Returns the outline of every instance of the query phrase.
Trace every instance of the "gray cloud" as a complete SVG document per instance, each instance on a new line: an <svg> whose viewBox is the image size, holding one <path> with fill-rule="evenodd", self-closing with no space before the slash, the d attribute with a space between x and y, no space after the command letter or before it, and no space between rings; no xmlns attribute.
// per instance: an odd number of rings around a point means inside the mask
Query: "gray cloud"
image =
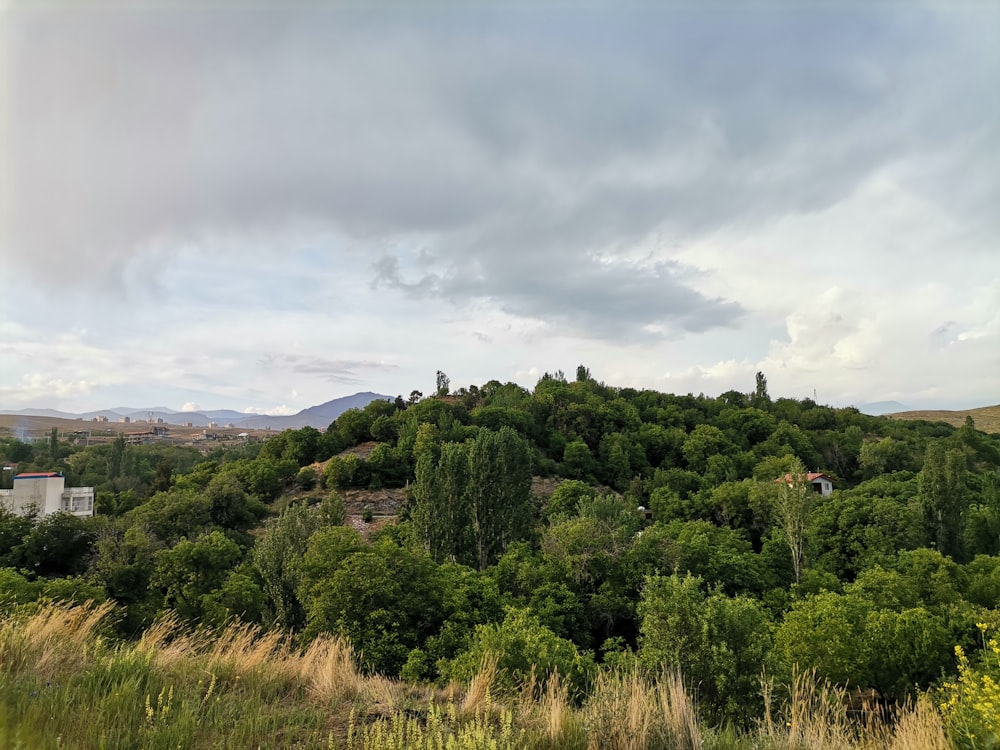
<svg viewBox="0 0 1000 750"><path fill-rule="evenodd" d="M928 166L902 174L978 233L996 228L997 115L989 105L999 57L974 15L943 22L933 11L853 8L775 12L708 9L502 13L493 11L225 10L151 10L15 11L11 16L5 73L10 92L4 115L9 147L3 157L9 204L3 240L5 254L39 275L60 271L95 283L122 275L130 259L153 252L168 265L171 243L196 242L211 250L216 236L267 237L307 223L375 248L373 282L409 294L491 302L510 314L538 318L588 337L619 339L680 335L738 323L739 303L696 293L684 268L668 260L628 260L657 234L685 244L723 228L822 210L846 197L874 172L929 153ZM299 362L287 364L353 378L352 365Z"/></svg>
<svg viewBox="0 0 1000 750"><path fill-rule="evenodd" d="M388 371L397 369L397 365L378 361L364 360L331 359L312 355L272 354L265 355L259 364L264 369L278 369L306 375L318 375L331 382L352 385L360 384L375 371Z"/></svg>

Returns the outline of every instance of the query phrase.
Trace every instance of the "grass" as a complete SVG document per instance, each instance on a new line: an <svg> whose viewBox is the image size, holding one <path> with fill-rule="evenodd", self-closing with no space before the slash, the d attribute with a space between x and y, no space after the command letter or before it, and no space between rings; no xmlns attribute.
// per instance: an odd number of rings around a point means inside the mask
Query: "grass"
<svg viewBox="0 0 1000 750"><path fill-rule="evenodd" d="M964 423L967 416L972 417L978 430L988 433L1000 434L1000 405L995 405L967 410L955 411L938 410L918 411L907 411L884 415L892 419L936 421L946 423L956 427L961 427Z"/></svg>
<svg viewBox="0 0 1000 750"><path fill-rule="evenodd" d="M357 657L347 641L324 635L302 651L281 635L235 624L220 632L185 630L171 616L158 621L133 643L108 639L104 625L112 607L44 604L0 617L0 748L43 750L54 748L154 750L158 748L331 748L375 750L494 748L498 750L697 750L940 750L949 746L940 712L926 697L891 714L872 712L853 719L843 692L800 674L786 690L789 698L778 702L769 687L765 694L766 711L752 731L707 727L699 722L697 710L680 674L666 674L654 681L635 671L600 672L583 704L572 701L566 684L557 673L542 681L531 678L514 693L498 694L497 658L487 657L469 685L415 685L359 672Z"/></svg>

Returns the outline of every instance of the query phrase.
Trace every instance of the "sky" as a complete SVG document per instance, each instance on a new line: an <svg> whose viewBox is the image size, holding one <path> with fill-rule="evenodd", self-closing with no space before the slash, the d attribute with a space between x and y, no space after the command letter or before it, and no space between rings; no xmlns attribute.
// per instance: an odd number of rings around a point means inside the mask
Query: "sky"
<svg viewBox="0 0 1000 750"><path fill-rule="evenodd" d="M444 3L6 2L0 18L0 411L42 406L76 412L121 406L287 413L355 392L430 393L441 369L455 388L497 379L532 387L542 373L585 366L607 384L680 393L752 392L756 371L765 372L772 396L809 397L840 407L893 399L913 408L967 408L1000 401L1000 3L962 3Z"/></svg>

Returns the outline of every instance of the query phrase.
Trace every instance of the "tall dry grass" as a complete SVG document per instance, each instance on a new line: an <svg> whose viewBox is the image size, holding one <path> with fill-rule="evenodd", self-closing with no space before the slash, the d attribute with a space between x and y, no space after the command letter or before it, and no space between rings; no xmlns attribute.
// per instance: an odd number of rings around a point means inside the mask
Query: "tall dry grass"
<svg viewBox="0 0 1000 750"><path fill-rule="evenodd" d="M8 674L18 675L29 669L42 680L49 680L61 673L76 670L86 661L88 649L100 624L114 610L114 604L106 602L98 605L88 603L72 606L49 605L39 607L29 615L4 619L0 625L0 662Z"/></svg>
<svg viewBox="0 0 1000 750"><path fill-rule="evenodd" d="M866 705L859 712L852 708L845 689L817 680L811 671L794 674L787 702L776 712L773 707L773 692L770 685L765 686L765 714L757 735L771 750L946 750L950 747L941 715L928 698L922 697L914 703L894 708ZM780 718L775 721L775 712Z"/></svg>
<svg viewBox="0 0 1000 750"><path fill-rule="evenodd" d="M588 735L588 747L593 749L622 750L695 750L702 747L701 731L697 719L697 712L679 674L670 674L655 682L648 681L636 669L629 672L604 672L598 676L590 696L583 709Z"/></svg>
<svg viewBox="0 0 1000 750"><path fill-rule="evenodd" d="M557 672L541 682L533 678L516 694L495 695L499 659L488 655L471 683L445 691L360 673L356 654L347 640L322 635L303 652L280 634L235 624L219 632L189 631L170 615L156 621L136 643L113 643L101 635L101 624L111 612L111 605L46 605L0 618L0 746L57 747L60 742L75 747L330 747L374 748L445 747L462 750L484 747L576 750L944 750L950 746L939 712L927 697L894 711L851 712L844 690L819 682L809 673L797 674L779 702L769 684L765 686L765 713L758 727L748 732L707 728L698 722L696 707L677 672L652 680L637 671L602 671L582 706L574 703L567 684Z"/></svg>
<svg viewBox="0 0 1000 750"><path fill-rule="evenodd" d="M298 678L304 682L311 697L323 706L355 698L361 690L363 681L358 668L358 661L352 645L345 639L323 635L313 641L303 655L297 659L291 655L287 657L289 664L297 664Z"/></svg>

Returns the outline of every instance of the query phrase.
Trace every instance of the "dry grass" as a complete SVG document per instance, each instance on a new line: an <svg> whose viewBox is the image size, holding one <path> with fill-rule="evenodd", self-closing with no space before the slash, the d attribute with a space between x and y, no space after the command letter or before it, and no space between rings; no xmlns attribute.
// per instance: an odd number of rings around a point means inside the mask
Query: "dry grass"
<svg viewBox="0 0 1000 750"><path fill-rule="evenodd" d="M928 698L921 698L911 710L905 710L899 718L887 750L911 750L915 748L922 750L949 750L950 744L947 740L940 715Z"/></svg>
<svg viewBox="0 0 1000 750"><path fill-rule="evenodd" d="M218 633L185 631L172 616L159 619L136 644L109 644L98 632L112 605L48 605L0 619L0 746L6 731L33 747L55 747L48 737L73 736L77 747L113 747L138 736L145 747L286 746L318 748L348 740L348 747L372 747L373 737L385 735L386 748L408 748L416 737L458 750L486 747L576 750L694 750L701 747L771 750L946 750L949 746L940 714L927 697L893 712L862 711L860 719L851 713L845 691L816 681L811 673L795 675L784 703L774 701L770 685L765 685L765 714L757 729L743 734L703 728L680 674L672 673L652 681L638 672L601 671L583 707L575 707L564 679L554 673L541 685L531 678L516 695L493 696L498 674L497 656L487 656L468 687L453 686L450 692L359 673L355 652L346 640L323 635L303 653L279 634L235 624ZM357 729L355 745L350 744L348 722ZM88 705L86 715L66 707ZM401 732L398 743L389 742L392 732Z"/></svg>
<svg viewBox="0 0 1000 750"><path fill-rule="evenodd" d="M497 654L487 653L483 655L479 670L471 681L459 707L461 714L465 716L479 715L487 709L491 703L493 689L496 683L499 658Z"/></svg>
<svg viewBox="0 0 1000 750"><path fill-rule="evenodd" d="M627 673L607 672L600 674L584 709L589 737L587 746L593 750L640 750L659 748L674 750L695 750L703 745L695 707L683 684L681 677L676 674L667 675L657 683L651 683L635 671Z"/></svg>
<svg viewBox="0 0 1000 750"><path fill-rule="evenodd" d="M329 705L345 700L352 700L361 692L363 680L358 670L356 655L350 643L339 637L321 636L314 640L305 653L298 660L298 676L305 682L309 694L322 705Z"/></svg>
<svg viewBox="0 0 1000 750"><path fill-rule="evenodd" d="M95 638L98 627L114 608L114 604L106 602L98 605L88 603L75 606L44 605L25 618L7 618L0 626L0 661L8 673L20 674L29 669L41 679L48 680L60 673L77 669L86 661L88 647Z"/></svg>
<svg viewBox="0 0 1000 750"><path fill-rule="evenodd" d="M928 698L922 697L913 705L904 706L887 712L868 706L859 719L851 716L845 690L817 681L811 672L794 675L789 700L782 713L785 720L777 724L773 719L770 687L765 685L765 716L758 733L766 747L776 750L948 750L951 746L947 740L941 715Z"/></svg>
<svg viewBox="0 0 1000 750"><path fill-rule="evenodd" d="M1000 405L996 405L967 410L953 411L942 410L908 411L884 415L892 419L937 421L946 423L956 427L961 427L964 423L967 416L972 417L978 430L994 434L1000 434Z"/></svg>

